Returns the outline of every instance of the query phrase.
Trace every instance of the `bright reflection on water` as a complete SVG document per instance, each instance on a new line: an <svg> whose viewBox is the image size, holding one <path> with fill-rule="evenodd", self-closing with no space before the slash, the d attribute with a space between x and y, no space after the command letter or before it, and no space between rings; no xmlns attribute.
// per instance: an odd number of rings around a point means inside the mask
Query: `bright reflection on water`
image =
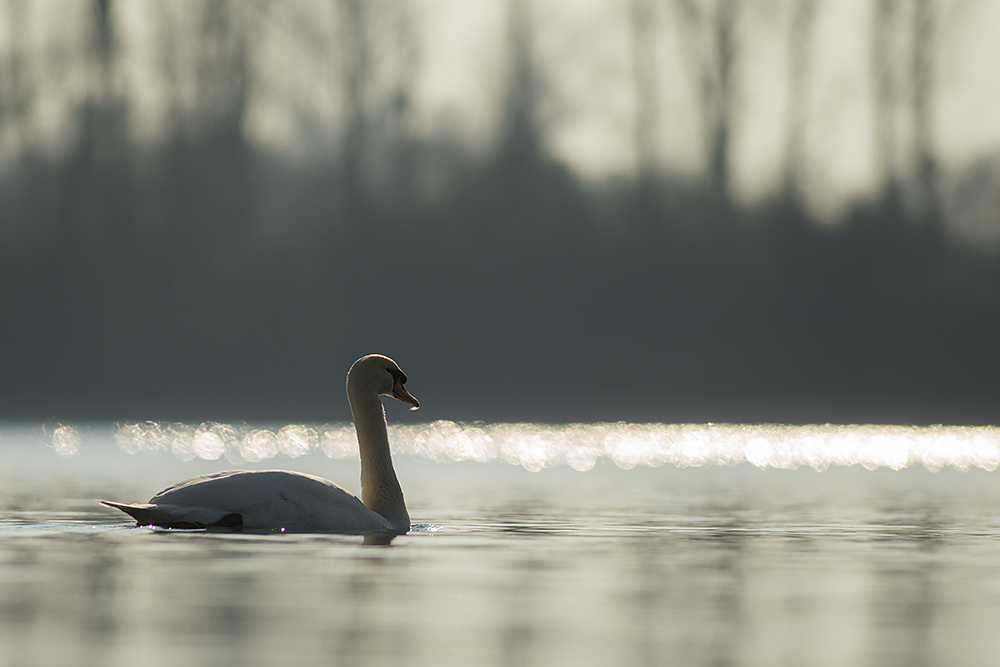
<svg viewBox="0 0 1000 667"><path fill-rule="evenodd" d="M975 467L993 471L1000 465L1000 430L993 427L834 426L733 425L579 424L556 426L529 424L459 424L442 420L431 424L389 427L394 451L444 462L473 460L482 463L498 461L519 465L531 471L564 464L580 472L592 469L599 459L608 459L621 468L670 464L677 466L730 465L747 462L759 467L792 468L808 466L820 471L831 465L900 468L919 463L933 472L947 466L962 470ZM145 422L119 425L115 438L120 448L129 453L170 451L181 460L227 458L231 463L260 462L280 454L294 458L318 449L331 458L357 457L357 443L352 425L290 425L276 430L207 423L196 426ZM62 453L68 427L59 427L53 437L54 447ZM80 444L78 435L69 453L75 454Z"/></svg>
<svg viewBox="0 0 1000 667"><path fill-rule="evenodd" d="M155 531L130 527L123 515L94 504L93 497L141 501L175 480L230 467L283 467L325 476L357 492L358 467L353 432L338 426L249 427L220 425L132 424L113 428L61 425L39 428L0 427L0 666L252 665L901 665L994 665L1000 652L1000 530L996 429L837 427L459 425L438 423L392 429L397 468L417 530L384 547L362 547L359 538L321 535L252 536Z"/></svg>

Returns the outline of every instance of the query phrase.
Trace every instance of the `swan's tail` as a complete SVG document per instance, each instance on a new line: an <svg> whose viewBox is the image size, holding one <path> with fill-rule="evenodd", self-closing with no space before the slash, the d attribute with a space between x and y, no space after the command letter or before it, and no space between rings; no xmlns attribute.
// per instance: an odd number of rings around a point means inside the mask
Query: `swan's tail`
<svg viewBox="0 0 1000 667"><path fill-rule="evenodd" d="M103 500L98 500L99 504L125 512L140 525L151 525L165 528L188 529L221 528L237 529L242 528L243 522L242 514L209 508L164 504L142 503L129 504Z"/></svg>

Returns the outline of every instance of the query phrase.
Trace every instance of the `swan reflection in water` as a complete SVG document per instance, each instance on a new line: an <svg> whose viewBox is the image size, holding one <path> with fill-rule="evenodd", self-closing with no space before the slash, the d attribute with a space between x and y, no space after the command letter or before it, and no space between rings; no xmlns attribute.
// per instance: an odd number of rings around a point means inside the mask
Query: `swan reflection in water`
<svg viewBox="0 0 1000 667"><path fill-rule="evenodd" d="M410 521L403 495L392 464L384 410L379 395L391 396L418 409L420 403L405 388L407 377L393 360L385 356L372 354L361 358L352 365L347 378L347 392L359 444L361 464L361 499L333 482L313 475L279 470L257 471L230 471L198 476L178 483L153 496L148 503L124 503L102 500L97 502L129 514L139 524L175 529L238 530L248 532L336 533L365 536L364 544L383 545L410 530Z"/></svg>

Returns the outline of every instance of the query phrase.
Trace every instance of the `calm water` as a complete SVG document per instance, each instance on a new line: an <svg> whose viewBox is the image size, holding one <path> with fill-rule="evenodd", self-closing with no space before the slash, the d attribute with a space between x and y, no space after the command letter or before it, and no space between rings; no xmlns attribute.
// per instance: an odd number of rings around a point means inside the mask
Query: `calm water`
<svg viewBox="0 0 1000 667"><path fill-rule="evenodd" d="M283 429L149 424L114 427L0 427L0 666L269 665L995 665L1000 651L1000 472L1000 431L992 429L919 429L838 428L477 425L437 424L393 429L398 471L417 530L386 547L362 547L359 538L315 535L250 536L158 531L131 527L124 516L94 504L95 497L140 501L183 477L233 467L288 468L327 476L357 492L358 465L352 458L349 428L296 426Z"/></svg>

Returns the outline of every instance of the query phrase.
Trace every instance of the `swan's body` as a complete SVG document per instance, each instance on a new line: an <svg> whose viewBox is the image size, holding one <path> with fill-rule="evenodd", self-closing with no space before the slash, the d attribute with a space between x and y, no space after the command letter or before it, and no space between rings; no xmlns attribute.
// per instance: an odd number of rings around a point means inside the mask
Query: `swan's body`
<svg viewBox="0 0 1000 667"><path fill-rule="evenodd" d="M165 489L143 504L131 504L103 501L98 502L127 513L141 525L152 525L170 528L225 528L256 532L316 532L393 535L409 532L410 524L402 493L392 465L384 411L378 395L390 395L417 408L420 404L405 390L406 377L392 359L379 355L370 355L356 361L348 374L347 389L358 438L361 460L362 499L330 481L307 474L284 471L232 471L198 476Z"/></svg>
<svg viewBox="0 0 1000 667"><path fill-rule="evenodd" d="M347 534L360 534L372 532L406 532L410 526L394 526L384 517L368 508L354 494L327 480L307 474L277 470L264 471L231 471L198 476L179 483L157 494L146 504L129 504L101 501L104 505L122 510L135 518L138 524L175 528L230 528L253 532L331 532Z"/></svg>

